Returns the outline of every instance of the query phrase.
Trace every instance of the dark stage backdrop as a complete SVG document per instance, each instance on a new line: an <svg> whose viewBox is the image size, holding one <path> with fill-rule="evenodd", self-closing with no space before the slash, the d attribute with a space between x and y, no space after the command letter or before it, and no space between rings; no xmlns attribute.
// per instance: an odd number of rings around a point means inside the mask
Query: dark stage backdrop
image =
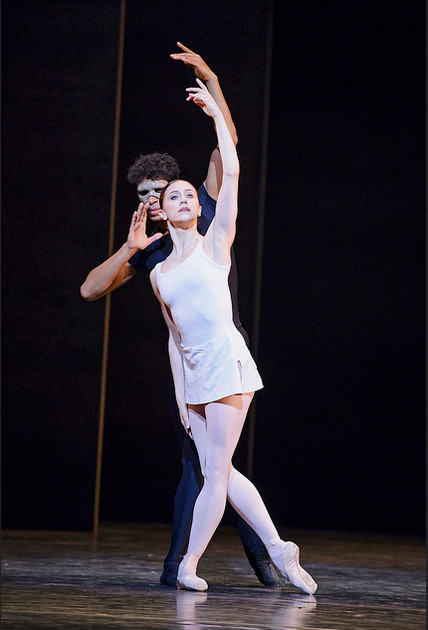
<svg viewBox="0 0 428 630"><path fill-rule="evenodd" d="M283 526L419 534L423 533L424 475L424 39L422 2L275 2L266 210L263 252L259 364L266 388L258 394L253 477L276 522ZM7 1L2 3L2 126L3 414L2 457L3 527L42 529L90 529L92 525L105 300L85 304L78 290L88 271L107 257L120 13L120 1ZM127 168L141 152L168 151L181 163L183 177L201 184L215 139L210 120L185 100L185 87L194 83L192 70L168 58L178 39L200 53L217 73L237 126L241 164L240 213L236 243L242 320L254 341L253 318L268 17L265 2L141 2L127 0L115 232L115 249L124 242L137 195L126 179ZM168 368L164 325L146 277L138 276L112 296L100 516L104 520L170 521L181 456L168 411ZM247 428L236 458L246 470Z"/></svg>
<svg viewBox="0 0 428 630"><path fill-rule="evenodd" d="M266 227L264 246L259 365L267 385L259 396L255 456L255 477L276 519L291 525L331 529L394 532L424 532L425 462L424 390L425 262L424 4L420 2L303 2L285 3L275 20Z"/></svg>
<svg viewBox="0 0 428 630"><path fill-rule="evenodd" d="M79 285L90 266L105 255L108 236L108 214L113 142L118 32L120 5L116 0L62 2L58 1L30 2L16 0L2 2L2 390L2 527L88 529L92 522L103 317L103 302L86 306L79 295Z"/></svg>

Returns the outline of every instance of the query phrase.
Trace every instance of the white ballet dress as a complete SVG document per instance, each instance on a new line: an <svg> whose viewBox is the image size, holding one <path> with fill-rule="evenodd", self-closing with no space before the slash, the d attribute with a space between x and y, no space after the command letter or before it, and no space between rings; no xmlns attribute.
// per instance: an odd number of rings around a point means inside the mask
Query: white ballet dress
<svg viewBox="0 0 428 630"><path fill-rule="evenodd" d="M203 240L201 240L191 255L176 267L166 272L162 272L162 263L158 263L155 268L157 286L162 300L169 310L180 339L182 352L185 392L185 403L190 404L203 404L221 399L229 395L253 392L262 388L263 384L255 363L243 338L234 325L232 317L232 305L228 281L230 265L218 265L208 258L203 248Z"/></svg>

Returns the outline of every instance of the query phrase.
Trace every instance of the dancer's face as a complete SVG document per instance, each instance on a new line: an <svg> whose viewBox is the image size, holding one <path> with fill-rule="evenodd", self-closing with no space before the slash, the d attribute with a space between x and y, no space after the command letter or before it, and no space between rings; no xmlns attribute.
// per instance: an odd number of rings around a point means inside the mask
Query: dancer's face
<svg viewBox="0 0 428 630"><path fill-rule="evenodd" d="M200 215L201 211L197 192L193 185L184 180L176 180L170 184L163 197L162 206L163 218L167 218L172 223L191 224L195 222Z"/></svg>
<svg viewBox="0 0 428 630"><path fill-rule="evenodd" d="M144 203L149 203L148 216L151 220L157 222L163 220L160 214L159 197L162 190L168 182L162 179L153 180L143 179L137 186L137 192L139 200Z"/></svg>

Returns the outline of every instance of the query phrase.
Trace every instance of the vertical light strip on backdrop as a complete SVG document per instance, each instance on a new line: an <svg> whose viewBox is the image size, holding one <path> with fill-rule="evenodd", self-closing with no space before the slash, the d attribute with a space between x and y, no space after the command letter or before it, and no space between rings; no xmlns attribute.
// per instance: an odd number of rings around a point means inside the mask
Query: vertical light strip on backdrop
<svg viewBox="0 0 428 630"><path fill-rule="evenodd" d="M121 0L120 25L118 51L117 83L116 96L114 138L112 169L112 178L110 212L109 240L108 253L109 258L113 253L116 202L118 159L120 127L121 98L122 94L123 60L126 7L126 0ZM102 362L99 415L95 486L93 523L93 533L96 538L98 534L101 478L105 411L106 387L110 320L111 302L111 294L107 293L106 297L104 323L104 328Z"/></svg>
<svg viewBox="0 0 428 630"><path fill-rule="evenodd" d="M270 101L272 54L273 40L273 23L274 17L273 0L269 4L266 44L265 79L264 90L262 141L262 147L260 169L260 183L259 188L257 238L256 253L255 280L252 335L251 344L251 351L256 363L258 358L260 313L261 284L263 257L264 223L267 170L269 130L269 117ZM256 414L256 398L251 405L248 418L248 426L247 475L250 479L253 473L254 445Z"/></svg>

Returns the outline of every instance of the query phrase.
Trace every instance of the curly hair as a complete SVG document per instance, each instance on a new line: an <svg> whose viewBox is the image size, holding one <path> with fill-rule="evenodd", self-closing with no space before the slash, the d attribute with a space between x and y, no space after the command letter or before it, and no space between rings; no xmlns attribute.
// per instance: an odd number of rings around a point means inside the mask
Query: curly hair
<svg viewBox="0 0 428 630"><path fill-rule="evenodd" d="M151 153L153 154L141 155L135 160L133 165L129 168L127 176L128 181L132 184L137 185L144 179L153 180L163 179L169 181L179 178L180 173L178 163L172 156L167 153Z"/></svg>

